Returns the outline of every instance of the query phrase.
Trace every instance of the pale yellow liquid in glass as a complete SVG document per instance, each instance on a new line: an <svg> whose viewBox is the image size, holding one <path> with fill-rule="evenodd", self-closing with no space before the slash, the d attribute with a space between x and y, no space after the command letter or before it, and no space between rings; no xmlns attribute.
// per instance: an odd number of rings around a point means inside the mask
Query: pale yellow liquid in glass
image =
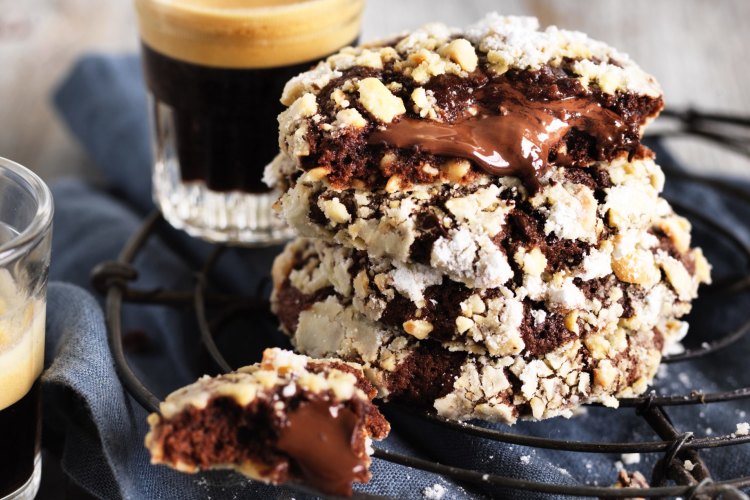
<svg viewBox="0 0 750 500"><path fill-rule="evenodd" d="M28 298L18 289L9 272L5 269L0 269L0 410L7 408L25 396L42 372L44 359L45 301L38 298Z"/></svg>

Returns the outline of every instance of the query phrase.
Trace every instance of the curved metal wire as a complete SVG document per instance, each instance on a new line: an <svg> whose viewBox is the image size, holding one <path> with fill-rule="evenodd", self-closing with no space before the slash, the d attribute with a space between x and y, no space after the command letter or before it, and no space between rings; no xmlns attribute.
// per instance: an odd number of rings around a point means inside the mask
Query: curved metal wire
<svg viewBox="0 0 750 500"><path fill-rule="evenodd" d="M206 285L206 276L223 251L223 247L217 246L207 260L202 271L196 275L196 282L194 292L194 306L202 341L210 356L222 371L226 373L232 371L231 367L215 344L206 314L204 294Z"/></svg>
<svg viewBox="0 0 750 500"><path fill-rule="evenodd" d="M487 484L499 487L536 492L576 496L630 498L637 497L649 497L682 496L691 494L692 488L688 486L654 487L646 489L636 488L616 488L605 486L590 486L542 483L534 481L512 478L489 473L431 462L426 460L377 448L373 456L401 465L447 476L459 481L475 484ZM712 483L703 488L701 493L711 495L724 487L743 488L750 486L750 476Z"/></svg>
<svg viewBox="0 0 750 500"><path fill-rule="evenodd" d="M750 436L727 435L711 437L695 437L688 433L677 433L665 411L664 407L713 403L750 398L750 386L727 391L658 396L654 394L620 400L620 406L634 408L636 414L644 418L659 436L659 440L631 442L586 442L547 438L502 431L466 422L460 422L390 403L399 410L451 430L490 440L529 447L580 453L664 453L651 479L657 485L647 489L545 483L518 479L434 462L377 448L373 456L398 464L436 473L465 483L564 495L607 497L661 497L666 496L748 498L737 489L750 487L750 476L714 482L697 452L704 449L719 448L750 443ZM209 319L209 307L225 306L234 311L267 311L268 303L259 297L240 297L208 291L208 280L212 270L222 253L222 247L217 247L197 274L193 290L139 289L128 285L138 277L132 261L163 220L157 211L146 218L140 229L130 238L116 261L101 263L92 273L92 282L95 288L105 295L109 347L119 376L126 390L148 411L157 412L160 400L147 389L130 368L122 346L121 312L123 302L192 307L195 311L203 343L212 360L225 372L232 369L214 342ZM676 210L699 222L736 251L744 261L743 274L730 277L711 287L709 291L730 296L750 290L750 247L730 228L675 200L670 200ZM696 349L664 357L664 362L680 362L717 353L746 335L750 329L749 320ZM665 115L679 118L684 123L680 133L689 133L721 143L713 134L705 132L706 122L711 120L750 127L750 119L692 112L682 114L666 111ZM670 177L702 184L750 204L750 193L729 182L666 169ZM697 465L692 472L686 471L682 465L685 458ZM667 477L684 484L664 487Z"/></svg>
<svg viewBox="0 0 750 500"><path fill-rule="evenodd" d="M665 452L673 442L664 440L629 442L615 442L575 441L526 435L502 431L475 424L448 419L431 412L426 412L414 409L407 406L389 403L401 412L410 414L454 431L494 441L534 448L538 448L588 453L648 453ZM750 443L750 436L741 436L724 435L711 437L693 438L682 447L686 449L697 449L716 448L740 444Z"/></svg>
<svg viewBox="0 0 750 500"><path fill-rule="evenodd" d="M92 272L92 281L95 286L104 284L107 288L105 309L108 329L108 343L118 376L126 389L144 408L151 412L158 412L159 406L159 399L144 386L132 370L125 356L122 342L121 313L123 299L128 282L137 278L137 272L130 266L135 256L145 243L148 235L152 232L154 226L161 217L159 213L153 213L148 216L140 229L131 237L118 257L118 261L100 264Z"/></svg>

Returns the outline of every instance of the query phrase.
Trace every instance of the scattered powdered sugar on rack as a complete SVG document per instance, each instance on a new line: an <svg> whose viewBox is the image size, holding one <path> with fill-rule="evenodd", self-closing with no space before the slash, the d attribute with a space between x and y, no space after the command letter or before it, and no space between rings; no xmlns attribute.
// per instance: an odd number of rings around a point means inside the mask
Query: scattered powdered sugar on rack
<svg viewBox="0 0 750 500"><path fill-rule="evenodd" d="M446 489L441 485L436 483L431 486L425 487L422 492L424 497L429 500L441 500L445 497Z"/></svg>

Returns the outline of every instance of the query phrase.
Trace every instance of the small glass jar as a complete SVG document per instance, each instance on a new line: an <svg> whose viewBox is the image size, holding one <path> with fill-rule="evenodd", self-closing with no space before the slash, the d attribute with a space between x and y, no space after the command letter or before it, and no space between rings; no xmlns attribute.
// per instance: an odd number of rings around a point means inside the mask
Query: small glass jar
<svg viewBox="0 0 750 500"><path fill-rule="evenodd" d="M41 433L41 392L40 381L44 360L46 294L53 208L51 193L45 184L31 171L11 161L0 158L0 472L0 498L4 500L33 499L38 491L41 477L40 437Z"/></svg>

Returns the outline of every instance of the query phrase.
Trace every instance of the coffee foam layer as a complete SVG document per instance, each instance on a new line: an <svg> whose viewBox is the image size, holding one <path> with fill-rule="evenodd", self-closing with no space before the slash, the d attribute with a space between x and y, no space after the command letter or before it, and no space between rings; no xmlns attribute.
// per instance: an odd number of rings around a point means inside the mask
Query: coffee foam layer
<svg viewBox="0 0 750 500"><path fill-rule="evenodd" d="M26 298L17 289L8 271L3 269L0 274L0 410L7 408L26 395L43 370L45 321L46 304L43 300Z"/></svg>
<svg viewBox="0 0 750 500"><path fill-rule="evenodd" d="M280 0L224 0L217 2L205 0L135 0L142 41L156 51L173 58L201 65L230 68L268 68L317 60L354 41L359 33L364 0L314 0L302 1Z"/></svg>

